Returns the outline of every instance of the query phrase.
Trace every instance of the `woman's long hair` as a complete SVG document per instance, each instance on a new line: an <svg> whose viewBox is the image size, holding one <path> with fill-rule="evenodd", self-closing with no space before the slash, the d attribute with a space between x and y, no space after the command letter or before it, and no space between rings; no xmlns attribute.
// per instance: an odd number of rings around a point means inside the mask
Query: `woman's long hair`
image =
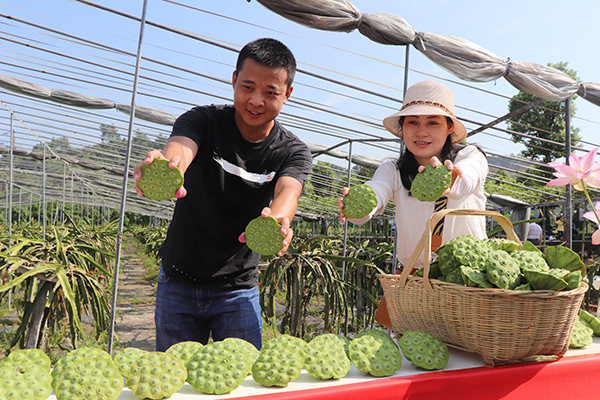
<svg viewBox="0 0 600 400"><path fill-rule="evenodd" d="M419 165L414 156L405 145L403 151L396 164L400 174L403 186L410 192L413 180L417 174ZM448 135L441 152L441 160L442 164L447 160L454 162L457 153L463 147L452 144L452 135ZM453 122L450 117L446 117L449 127L453 126ZM399 121L399 125L402 126L405 117L401 117Z"/></svg>

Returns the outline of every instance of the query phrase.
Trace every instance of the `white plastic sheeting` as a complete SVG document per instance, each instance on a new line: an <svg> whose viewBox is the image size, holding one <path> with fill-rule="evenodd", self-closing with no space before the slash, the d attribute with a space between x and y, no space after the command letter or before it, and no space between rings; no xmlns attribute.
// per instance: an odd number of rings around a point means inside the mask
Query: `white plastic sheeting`
<svg viewBox="0 0 600 400"><path fill-rule="evenodd" d="M553 68L534 63L505 60L477 45L462 38L415 31L404 19L390 14L381 12L363 15L353 4L345 0L257 0L261 5L286 18L309 27L323 30L349 32L356 29L373 41L384 44L395 45L412 45L438 65L461 79L473 82L487 82L503 77L520 91L537 96L545 100L554 102L564 100L576 93L591 103L600 106L600 83L579 83L563 72Z"/></svg>

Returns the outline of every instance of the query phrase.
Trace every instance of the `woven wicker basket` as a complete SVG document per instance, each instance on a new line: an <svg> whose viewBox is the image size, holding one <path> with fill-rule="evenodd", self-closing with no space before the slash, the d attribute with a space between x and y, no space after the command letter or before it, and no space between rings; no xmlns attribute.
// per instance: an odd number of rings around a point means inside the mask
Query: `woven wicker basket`
<svg viewBox="0 0 600 400"><path fill-rule="evenodd" d="M588 285L584 281L579 288L568 291L521 291L467 287L428 278L431 255L431 228L446 215L477 215L494 217L504 229L509 239L521 243L514 231L510 220L496 212L473 210L455 210L447 209L434 214L428 222L424 233L401 275L379 275L383 287L394 332L401 334L409 330L422 330L433 334L449 346L481 355L489 366L525 361L533 356L546 355L562 356L568 349L572 329ZM409 275L422 251L426 251L423 278Z"/></svg>

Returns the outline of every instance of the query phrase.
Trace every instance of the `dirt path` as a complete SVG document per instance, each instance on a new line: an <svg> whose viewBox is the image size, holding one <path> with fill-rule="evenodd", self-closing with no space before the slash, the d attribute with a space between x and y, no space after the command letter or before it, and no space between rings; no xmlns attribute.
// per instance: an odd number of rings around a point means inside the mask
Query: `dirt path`
<svg viewBox="0 0 600 400"><path fill-rule="evenodd" d="M134 347L149 351L155 351L155 334L154 311L155 287L143 278L145 268L136 253L136 249L131 241L127 240L123 244L117 301L117 311L115 321L115 328L116 340L125 347Z"/></svg>

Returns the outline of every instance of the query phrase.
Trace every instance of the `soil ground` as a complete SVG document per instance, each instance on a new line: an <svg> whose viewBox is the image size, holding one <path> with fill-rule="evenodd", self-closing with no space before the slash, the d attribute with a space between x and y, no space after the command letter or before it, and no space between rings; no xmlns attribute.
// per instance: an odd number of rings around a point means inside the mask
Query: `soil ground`
<svg viewBox="0 0 600 400"><path fill-rule="evenodd" d="M115 321L115 339L124 347L133 347L149 351L155 351L155 333L154 312L155 286L144 278L145 268L137 254L133 241L125 241L123 245L117 297L117 309Z"/></svg>

